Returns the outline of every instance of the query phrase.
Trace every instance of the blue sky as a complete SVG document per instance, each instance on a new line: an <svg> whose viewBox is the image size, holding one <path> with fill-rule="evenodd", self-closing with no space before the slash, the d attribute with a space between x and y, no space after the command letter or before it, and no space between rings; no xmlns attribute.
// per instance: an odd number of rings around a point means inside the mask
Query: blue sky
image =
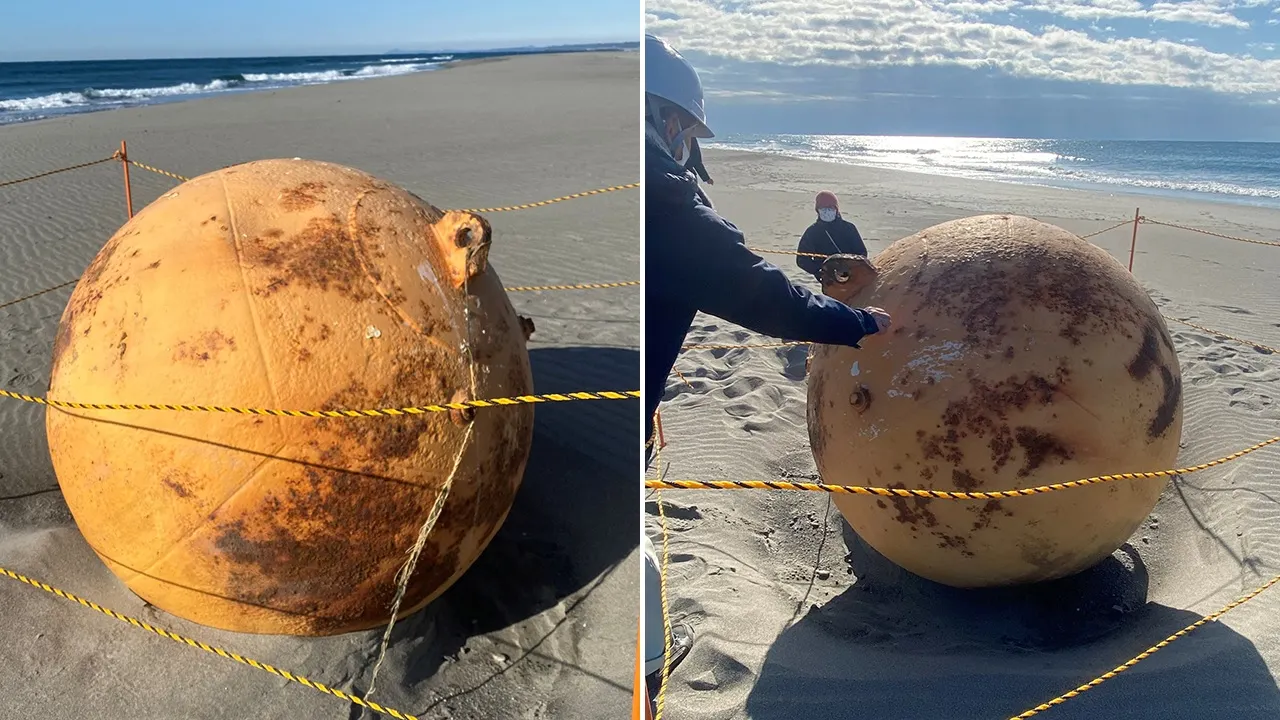
<svg viewBox="0 0 1280 720"><path fill-rule="evenodd" d="M673 42L702 72L712 127L719 133L827 133L1119 138L1280 140L1280 0L1186 0L1178 3L1129 0L858 0L646 0L646 29Z"/></svg>
<svg viewBox="0 0 1280 720"><path fill-rule="evenodd" d="M305 0L217 0L209 3L173 0L0 0L0 60L85 59L332 53L381 53L393 48L412 50L469 50L511 45L639 41L641 16L638 0Z"/></svg>

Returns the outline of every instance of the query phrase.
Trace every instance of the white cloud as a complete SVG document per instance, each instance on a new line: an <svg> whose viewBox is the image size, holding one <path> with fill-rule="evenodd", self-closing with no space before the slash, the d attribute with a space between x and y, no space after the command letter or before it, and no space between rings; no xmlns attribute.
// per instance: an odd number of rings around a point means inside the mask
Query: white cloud
<svg viewBox="0 0 1280 720"><path fill-rule="evenodd" d="M757 101L777 103L788 103L802 101L840 101L849 102L855 99L828 95L808 94L809 93L799 94L774 90L759 89L753 90L742 89L724 90L708 89L705 94L710 97L741 99L746 98Z"/></svg>
<svg viewBox="0 0 1280 720"><path fill-rule="evenodd" d="M1196 0L1179 6L1161 2L1146 8L1134 0L1097 0L1088 4L1071 0L963 0L955 3L938 0L863 0L854 4L838 0L742 0L730 4L711 0L647 0L646 30L669 38L676 47L738 61L801 65L876 67L895 65L935 65L998 70L1017 77L1124 85L1149 85L1204 89L1232 93L1280 93L1280 61L1207 50L1196 45L1154 37L1094 37L1086 32L1049 25L1032 31L977 17L1035 5L1053 9L1053 14L1067 19L1075 7L1108 14L1104 17L1144 17L1140 13L1203 18L1200 24L1227 22L1220 16L1237 7L1261 7L1273 0Z"/></svg>
<svg viewBox="0 0 1280 720"><path fill-rule="evenodd" d="M1249 28L1248 23L1237 17L1232 11L1247 6L1249 2L1235 2L1231 0L1191 0L1187 2L1157 2L1148 7L1134 0L1029 0L1022 5L1027 9L1044 12L1075 20L1095 20L1105 18L1127 18L1172 23L1177 22L1217 27Z"/></svg>

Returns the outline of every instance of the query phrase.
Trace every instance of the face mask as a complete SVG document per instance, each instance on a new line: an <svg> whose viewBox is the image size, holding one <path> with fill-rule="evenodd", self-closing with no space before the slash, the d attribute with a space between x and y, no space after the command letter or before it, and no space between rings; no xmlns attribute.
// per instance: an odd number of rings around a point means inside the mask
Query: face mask
<svg viewBox="0 0 1280 720"><path fill-rule="evenodd" d="M652 133L655 140L664 145L674 160L682 167L686 166L691 154L691 139L697 127L683 128L682 126L674 138L667 140L664 132L658 128L662 125L661 121L655 121L646 127L646 131ZM656 100L650 97L650 117L655 118L661 118L662 114Z"/></svg>
<svg viewBox="0 0 1280 720"><path fill-rule="evenodd" d="M696 128L687 128L681 130L672 140L669 145L673 158L682 166L686 166L691 155L691 139Z"/></svg>
<svg viewBox="0 0 1280 720"><path fill-rule="evenodd" d="M837 215L837 210L830 208L821 208L818 212L820 219L825 222L833 222Z"/></svg>

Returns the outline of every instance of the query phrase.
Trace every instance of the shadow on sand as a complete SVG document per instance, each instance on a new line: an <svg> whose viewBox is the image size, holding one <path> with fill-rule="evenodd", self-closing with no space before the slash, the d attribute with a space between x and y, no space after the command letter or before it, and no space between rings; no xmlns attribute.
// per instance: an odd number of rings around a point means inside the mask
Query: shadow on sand
<svg viewBox="0 0 1280 720"><path fill-rule="evenodd" d="M745 707L752 720L863 718L890 720L923 718L1007 719L1102 675L1202 616L1147 602L1148 575L1139 555L1127 544L1105 561L1076 576L1024 588L963 591L943 586L905 572L879 554L842 523L855 585L823 606L813 608L776 638ZM1280 718L1280 690L1253 643L1222 624L1211 622L1122 674L1042 714L1048 720L1111 718L1165 720L1219 718Z"/></svg>
<svg viewBox="0 0 1280 720"><path fill-rule="evenodd" d="M469 637L504 628L535 616L583 590L628 556L638 545L639 529L635 479L639 468L639 411L635 400L542 404L536 408L534 441L524 479L506 522L473 566L445 594L418 613L397 623L392 634L392 647L407 647L406 676L379 680L379 685L394 693L392 685L412 686L431 677L447 658L461 651ZM574 347L530 349L536 392L540 394L586 390L631 390L639 385L639 353L631 349ZM494 677L414 711L423 714L440 703L478 689ZM515 656L500 674L516 664L521 656ZM526 647L523 656L537 651ZM380 637L383 628L371 632Z"/></svg>
<svg viewBox="0 0 1280 720"><path fill-rule="evenodd" d="M472 674L473 683L412 712L425 715L440 703L477 691L533 654L532 662L557 662L539 653L539 646L566 621L597 584L635 550L640 532L635 483L639 465L640 411L636 400L543 403L536 408L534 438L523 482L504 525L470 569L436 601L394 625L388 658L378 682L378 700L407 709L423 700L414 687L429 680L449 658L460 655L471 637L516 625L565 602L564 619L544 631L535 645L511 650L510 661L490 674ZM635 389L639 382L639 354L637 350L594 347L534 348L530 350L536 393ZM306 668L344 690L364 694L384 627L330 638L302 639L323 656L340 647L366 657L361 665ZM68 525L72 521L55 486L10 497L4 518L55 515ZM32 473L52 480L47 451ZM177 625L173 617L155 610L159 625ZM352 704L348 718L361 717L361 709ZM196 628L197 635L216 635L210 630ZM234 633L219 641L234 644ZM38 504L42 510L24 510L25 506ZM618 682L598 676L601 681L615 686ZM366 710L364 717L383 717ZM596 677L589 668L577 671Z"/></svg>

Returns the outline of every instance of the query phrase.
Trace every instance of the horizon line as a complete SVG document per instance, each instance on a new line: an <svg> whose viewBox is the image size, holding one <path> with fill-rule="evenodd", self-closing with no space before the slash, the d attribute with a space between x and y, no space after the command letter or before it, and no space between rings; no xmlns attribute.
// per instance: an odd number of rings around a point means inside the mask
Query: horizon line
<svg viewBox="0 0 1280 720"><path fill-rule="evenodd" d="M263 54L248 54L240 53L200 55L158 55L143 57L88 57L69 59L46 58L17 60L0 58L0 65L18 64L73 62L131 62L157 60L230 60L322 57L362 57L428 54L449 54L494 53L584 48L599 46L640 46L640 40L585 40L572 42L534 41L522 44L499 45L490 47L403 50L399 48L381 51L357 52L346 50L331 52L311 52L291 51Z"/></svg>

